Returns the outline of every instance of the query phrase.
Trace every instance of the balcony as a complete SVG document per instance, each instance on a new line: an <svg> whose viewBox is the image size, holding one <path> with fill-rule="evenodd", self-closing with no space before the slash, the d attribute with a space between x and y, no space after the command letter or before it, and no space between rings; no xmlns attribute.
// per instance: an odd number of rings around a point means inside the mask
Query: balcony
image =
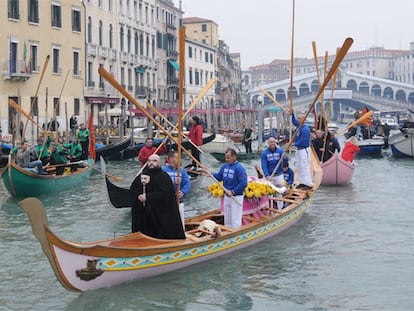
<svg viewBox="0 0 414 311"><path fill-rule="evenodd" d="M120 52L120 57L122 62L127 63L128 61L128 53L126 52Z"/></svg>
<svg viewBox="0 0 414 311"><path fill-rule="evenodd" d="M178 87L179 85L179 79L175 77L167 77L167 88L170 87Z"/></svg>
<svg viewBox="0 0 414 311"><path fill-rule="evenodd" d="M108 49L109 59L111 60L115 60L113 61L117 60L117 52L113 49Z"/></svg>
<svg viewBox="0 0 414 311"><path fill-rule="evenodd" d="M99 57L100 57L104 59L106 59L108 56L108 48L100 46L99 45L98 52Z"/></svg>
<svg viewBox="0 0 414 311"><path fill-rule="evenodd" d="M129 92L133 91L133 86L129 85L127 88L127 89Z"/></svg>
<svg viewBox="0 0 414 311"><path fill-rule="evenodd" d="M87 85L88 89L94 89L95 87L95 82L93 81L88 81Z"/></svg>
<svg viewBox="0 0 414 311"><path fill-rule="evenodd" d="M149 92L148 91L148 87L140 86L136 86L135 89L135 97L142 98L143 98L147 97Z"/></svg>
<svg viewBox="0 0 414 311"><path fill-rule="evenodd" d="M167 50L167 57L173 59L173 60L177 60L179 54L178 51L174 50Z"/></svg>
<svg viewBox="0 0 414 311"><path fill-rule="evenodd" d="M2 75L4 80L12 80L21 81L19 80L25 81L30 78L31 78L32 74L31 73L31 63L29 62L20 61L11 59L12 60L9 59L2 63Z"/></svg>
<svg viewBox="0 0 414 311"><path fill-rule="evenodd" d="M97 54L97 47L96 45L91 43L87 43L87 56L91 56L95 57Z"/></svg>

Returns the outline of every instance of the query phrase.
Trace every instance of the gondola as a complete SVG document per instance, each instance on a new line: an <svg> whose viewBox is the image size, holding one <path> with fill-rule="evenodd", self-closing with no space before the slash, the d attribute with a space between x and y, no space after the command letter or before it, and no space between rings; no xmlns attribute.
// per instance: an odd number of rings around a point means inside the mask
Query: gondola
<svg viewBox="0 0 414 311"><path fill-rule="evenodd" d="M323 173L321 185L325 186L330 185L344 185L350 183L351 179L352 179L355 168L355 164L344 160L338 152L335 152L329 159L321 164L321 166Z"/></svg>
<svg viewBox="0 0 414 311"><path fill-rule="evenodd" d="M79 186L89 179L89 176L91 172L91 165L93 165L93 160L91 160L77 164L78 168L74 171L70 170L70 165L68 162L68 169L61 175L50 174L46 175L41 175L34 171L23 168L17 165L9 155L9 160L7 164L2 170L1 175L4 185L7 190L12 196L21 197L36 197L42 195L59 192Z"/></svg>
<svg viewBox="0 0 414 311"><path fill-rule="evenodd" d="M314 181L314 188L306 191L293 189L288 191L282 200L288 204L283 210L277 210L272 208L270 203L253 209L250 213L246 211L243 216L243 224L240 228L232 229L223 225L223 217L218 208L200 215L186 219L185 223L186 231L186 238L182 240L167 240L154 238L138 232L95 242L73 242L62 239L55 235L49 227L45 210L41 202L35 198L28 198L20 202L28 216L32 227L32 231L39 241L59 282L68 290L77 291L83 291L113 286L124 282L162 274L219 257L251 246L272 237L297 222L310 205L311 199L320 182L322 173L316 157L312 156L312 166ZM200 225L207 220L214 223L216 231L204 230Z"/></svg>
<svg viewBox="0 0 414 311"><path fill-rule="evenodd" d="M119 142L107 145L104 146L100 148L96 149L95 154L96 152L96 159L100 159L101 157L105 160L111 160L130 145L131 141L131 136L129 136Z"/></svg>

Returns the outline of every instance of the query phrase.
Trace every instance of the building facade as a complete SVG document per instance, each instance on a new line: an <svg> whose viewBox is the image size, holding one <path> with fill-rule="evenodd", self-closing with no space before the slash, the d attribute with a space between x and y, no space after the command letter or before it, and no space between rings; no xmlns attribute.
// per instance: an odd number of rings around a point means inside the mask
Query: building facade
<svg viewBox="0 0 414 311"><path fill-rule="evenodd" d="M74 114L83 118L85 114L85 107L83 97L83 88L84 82L82 74L85 68L85 56L84 23L85 9L81 1L77 0L62 1L58 0L45 1L31 0L25 1L12 0L0 2L0 16L2 23L0 30L0 39L4 44L0 46L0 63L2 75L0 81L0 123L3 136L13 135L15 140L19 137L21 124L25 122L25 118L7 103L9 99L14 100L27 113L32 115L37 124L30 123L25 133L28 138L34 140L41 130L41 126L47 123L51 117L55 116L60 124L60 130L66 130L67 116Z"/></svg>

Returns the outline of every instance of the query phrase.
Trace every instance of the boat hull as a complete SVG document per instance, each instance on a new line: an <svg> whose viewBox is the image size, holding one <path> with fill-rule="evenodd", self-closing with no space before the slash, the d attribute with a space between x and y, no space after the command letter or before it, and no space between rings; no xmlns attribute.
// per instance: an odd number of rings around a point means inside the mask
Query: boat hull
<svg viewBox="0 0 414 311"><path fill-rule="evenodd" d="M381 155L384 144L384 143L383 139L372 138L372 139L359 140L358 143L360 150L358 153L356 153L357 156L362 155Z"/></svg>
<svg viewBox="0 0 414 311"><path fill-rule="evenodd" d="M389 140L389 144L391 147L392 152L394 157L401 158L413 158L414 156L414 129L409 128L411 129L405 129L401 132L390 137Z"/></svg>
<svg viewBox="0 0 414 311"><path fill-rule="evenodd" d="M117 143L107 145L103 147L98 149L95 151L96 155L96 159L100 159L101 157L105 160L110 160L114 157L118 155L131 144L131 138L130 136L125 139Z"/></svg>
<svg viewBox="0 0 414 311"><path fill-rule="evenodd" d="M47 194L59 192L68 189L78 187L88 180L91 172L91 168L81 168L74 172L69 174L65 174L57 176L49 175L42 175L30 172L20 167L13 163L9 163L2 171L2 177L4 185L7 190L12 196L21 197L35 197Z"/></svg>
<svg viewBox="0 0 414 311"><path fill-rule="evenodd" d="M336 152L329 160L321 164L321 167L323 172L321 184L326 186L331 185L344 185L350 183L353 176L355 165L356 164L343 160L339 153Z"/></svg>

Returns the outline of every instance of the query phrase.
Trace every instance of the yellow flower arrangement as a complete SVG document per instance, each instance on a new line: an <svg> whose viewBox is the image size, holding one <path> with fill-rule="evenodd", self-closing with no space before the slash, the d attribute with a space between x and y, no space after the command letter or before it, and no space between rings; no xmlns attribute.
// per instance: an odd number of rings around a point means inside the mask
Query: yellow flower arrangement
<svg viewBox="0 0 414 311"><path fill-rule="evenodd" d="M262 182L258 181L250 181L246 187L244 191L244 196L249 199L255 198L259 199L263 196L274 194L275 192L274 188L273 188L267 183ZM224 191L222 186L222 182L219 183L221 184L216 183L212 184L208 187L208 191L212 194L213 197L223 197L224 195Z"/></svg>

